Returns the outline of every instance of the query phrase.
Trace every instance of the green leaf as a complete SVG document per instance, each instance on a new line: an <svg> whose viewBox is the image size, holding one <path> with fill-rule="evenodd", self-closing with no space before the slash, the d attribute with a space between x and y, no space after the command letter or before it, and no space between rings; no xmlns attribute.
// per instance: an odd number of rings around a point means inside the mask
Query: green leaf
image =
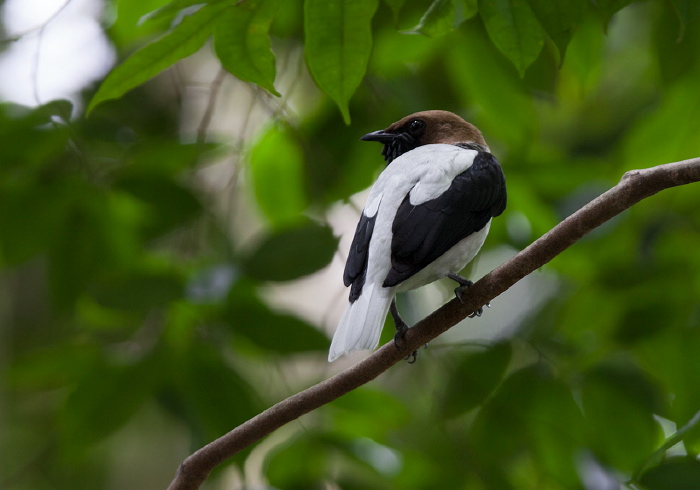
<svg viewBox="0 0 700 490"><path fill-rule="evenodd" d="M414 28L410 29L407 33L413 33L422 34L428 36L437 36L442 35L453 30L455 26L455 17L456 13L455 0L434 0L419 22Z"/></svg>
<svg viewBox="0 0 700 490"><path fill-rule="evenodd" d="M168 176L147 173L143 174L132 173L123 176L115 183L118 187L147 205L146 211L141 217L144 223L145 233L148 238L157 237L178 227L183 226L203 211L201 204L190 190L177 183Z"/></svg>
<svg viewBox="0 0 700 490"><path fill-rule="evenodd" d="M529 4L540 23L550 37L556 45L559 51L562 60L567 47L573 35L574 29L580 21L583 12L584 4L583 0L568 0L564 2L559 2L548 0L529 0Z"/></svg>
<svg viewBox="0 0 700 490"><path fill-rule="evenodd" d="M187 423L194 441L195 447L208 443L224 434L232 428L254 416L262 407L253 389L218 351L206 345L193 344L189 350L186 358L176 357L170 360L168 375L173 385L170 389L163 392L161 400L165 407Z"/></svg>
<svg viewBox="0 0 700 490"><path fill-rule="evenodd" d="M700 463L697 459L689 457L676 457L670 459L651 469L644 474L640 480L640 482L646 490L694 490L698 488L698 482L700 482Z"/></svg>
<svg viewBox="0 0 700 490"><path fill-rule="evenodd" d="M398 21L399 15L403 7L407 0L383 0L390 8L392 12L395 22Z"/></svg>
<svg viewBox="0 0 700 490"><path fill-rule="evenodd" d="M305 51L307 64L310 72L319 88L333 99L339 107L346 124L350 123L348 102L365 75L372 48L371 21L378 5L378 0L355 0L351 2L340 0L305 0L304 11Z"/></svg>
<svg viewBox="0 0 700 490"><path fill-rule="evenodd" d="M640 372L634 371L631 367L607 366L600 366L589 371L584 375L581 392L581 402L585 416L585 426L588 432L589 446L603 463L631 472L651 454L660 440L660 430L653 417L657 407L656 397L648 382Z"/></svg>
<svg viewBox="0 0 700 490"><path fill-rule="evenodd" d="M235 332L247 338L261 348L281 354L286 354L309 351L324 351L328 349L329 343L328 338L316 328L304 321L290 314L278 313L273 311L256 298L245 298L241 301L233 294L228 317Z"/></svg>
<svg viewBox="0 0 700 490"><path fill-rule="evenodd" d="M600 13L603 23L605 29L606 29L613 15L628 5L634 2L636 0L595 0Z"/></svg>
<svg viewBox="0 0 700 490"><path fill-rule="evenodd" d="M671 2L674 6L683 24L687 25L697 19L700 15L700 3L696 0L671 0Z"/></svg>
<svg viewBox="0 0 700 490"><path fill-rule="evenodd" d="M67 399L61 415L61 434L67 446L75 451L77 456L90 448L88 446L111 434L125 423L151 395L154 382L154 364L150 358L132 364L113 361L100 356L85 370Z"/></svg>
<svg viewBox="0 0 700 490"><path fill-rule="evenodd" d="M103 306L111 308L131 310L148 309L165 305L183 296L184 292L184 281L179 275L166 271L136 271L129 273L120 273L101 278L90 286L90 292L97 302Z"/></svg>
<svg viewBox="0 0 700 490"><path fill-rule="evenodd" d="M52 117L58 117L64 121L70 121L73 108L73 104L70 100L63 99L54 100L36 108L35 114L44 117L49 121L50 121Z"/></svg>
<svg viewBox="0 0 700 490"><path fill-rule="evenodd" d="M513 461L531 460L541 475L546 475L558 483L551 488L578 488L579 481L574 465L582 446L581 436L582 414L569 387L553 376L551 370L544 365L536 364L522 369L514 373L505 380L495 394L477 414L471 431L474 447L479 448L480 456L495 461L500 465L508 465ZM550 488L546 481L540 481L536 488Z"/></svg>
<svg viewBox="0 0 700 490"><path fill-rule="evenodd" d="M269 30L278 6L279 0L249 0L228 8L223 12L214 32L214 45L216 54L225 69L235 76L242 80L257 84L277 96L281 95L275 90L274 84L275 74L275 59L270 47Z"/></svg>
<svg viewBox="0 0 700 490"><path fill-rule="evenodd" d="M471 353L459 363L451 375L445 392L443 413L445 417L453 417L466 412L480 405L491 394L501 381L511 359L512 349L510 343L504 342L492 346L486 350Z"/></svg>
<svg viewBox="0 0 700 490"><path fill-rule="evenodd" d="M250 165L252 176L253 187L258 204L268 220L273 226L277 227L290 224L303 218L302 214L307 206L307 202L304 191L304 155L297 141L289 133L288 128L276 124L270 126L260 139L256 142L250 154Z"/></svg>
<svg viewBox="0 0 700 490"><path fill-rule="evenodd" d="M479 0L479 11L491 39L498 48L516 67L521 77L524 75L526 69L538 56L544 44L545 33L526 0Z"/></svg>
<svg viewBox="0 0 700 490"><path fill-rule="evenodd" d="M208 3L216 3L218 0L174 0L165 5L148 13L139 19L139 24L144 25L158 21L164 20L170 22L174 20L178 13L187 8Z"/></svg>
<svg viewBox="0 0 700 490"><path fill-rule="evenodd" d="M266 281L285 281L295 279L313 273L327 265L331 260L336 250L338 241L329 227L309 222L296 227L278 231L267 237L251 255L244 261L243 265L246 273L257 280Z"/></svg>
<svg viewBox="0 0 700 490"><path fill-rule="evenodd" d="M149 44L136 52L121 64L112 70L104 81L91 101L87 110L88 114L99 104L103 101L120 97L126 92L151 78L176 62L198 51L213 32L215 24L220 18L221 10L227 6L226 2L205 5L195 13L184 18L181 23L160 39Z"/></svg>

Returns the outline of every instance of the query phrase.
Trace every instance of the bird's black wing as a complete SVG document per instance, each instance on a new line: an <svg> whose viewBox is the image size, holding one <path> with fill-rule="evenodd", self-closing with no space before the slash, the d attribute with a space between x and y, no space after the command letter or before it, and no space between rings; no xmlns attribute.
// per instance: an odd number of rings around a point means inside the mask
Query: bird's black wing
<svg viewBox="0 0 700 490"><path fill-rule="evenodd" d="M363 212L357 227L349 253L346 264L343 278L345 286L351 286L349 299L352 304L361 294L366 278L369 247L377 214L370 218Z"/></svg>
<svg viewBox="0 0 700 490"><path fill-rule="evenodd" d="M482 229L491 218L499 215L504 211L506 204L505 178L497 160L489 152L478 152L471 167L464 172L456 176L449 188L442 195L418 205L411 205L409 192L399 207L392 226L391 260L392 266L383 284L384 287L395 286L409 278L438 258L463 239L473 233Z"/></svg>

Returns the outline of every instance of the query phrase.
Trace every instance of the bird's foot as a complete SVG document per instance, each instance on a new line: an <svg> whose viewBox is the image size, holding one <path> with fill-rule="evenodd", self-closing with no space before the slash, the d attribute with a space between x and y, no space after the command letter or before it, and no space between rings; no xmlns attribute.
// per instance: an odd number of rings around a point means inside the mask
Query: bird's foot
<svg viewBox="0 0 700 490"><path fill-rule="evenodd" d="M403 349L403 342L405 335L409 328L405 322L401 321L399 322L395 322L396 328L396 332L394 338L394 343L398 351ZM410 365L411 364L415 363L417 358L417 351L413 351L411 354L407 355L404 359L408 361Z"/></svg>
<svg viewBox="0 0 700 490"><path fill-rule="evenodd" d="M463 295L467 290L470 287L475 283L457 274L453 273L450 273L446 276L460 284L454 291L456 297L460 302L464 303ZM483 313L483 307L480 307L476 310L467 316L470 318L481 317ZM488 303L484 306L490 308L490 303Z"/></svg>

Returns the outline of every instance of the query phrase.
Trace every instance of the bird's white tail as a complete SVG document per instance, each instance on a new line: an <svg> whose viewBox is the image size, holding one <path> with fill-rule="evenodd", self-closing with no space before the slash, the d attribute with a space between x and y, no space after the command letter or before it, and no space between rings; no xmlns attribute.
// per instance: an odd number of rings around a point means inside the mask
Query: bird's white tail
<svg viewBox="0 0 700 490"><path fill-rule="evenodd" d="M365 284L361 295L355 302L348 304L333 338L329 353L329 362L333 361L343 354L348 354L357 350L374 349L378 344L383 325L394 294L393 288L385 288L371 284Z"/></svg>

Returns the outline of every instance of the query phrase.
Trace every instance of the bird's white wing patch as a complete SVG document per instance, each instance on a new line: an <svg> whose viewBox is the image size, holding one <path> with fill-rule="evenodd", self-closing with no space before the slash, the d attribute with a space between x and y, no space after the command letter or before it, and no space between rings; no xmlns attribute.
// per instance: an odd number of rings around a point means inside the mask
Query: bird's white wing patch
<svg viewBox="0 0 700 490"><path fill-rule="evenodd" d="M415 168L421 173L416 185L410 190L410 203L415 206L436 198L448 190L456 176L467 170L472 165L477 152L473 150L467 150L451 145L428 145L421 147L432 151L420 152L414 156L421 159L421 164ZM419 150L418 149L406 155L410 156Z"/></svg>

